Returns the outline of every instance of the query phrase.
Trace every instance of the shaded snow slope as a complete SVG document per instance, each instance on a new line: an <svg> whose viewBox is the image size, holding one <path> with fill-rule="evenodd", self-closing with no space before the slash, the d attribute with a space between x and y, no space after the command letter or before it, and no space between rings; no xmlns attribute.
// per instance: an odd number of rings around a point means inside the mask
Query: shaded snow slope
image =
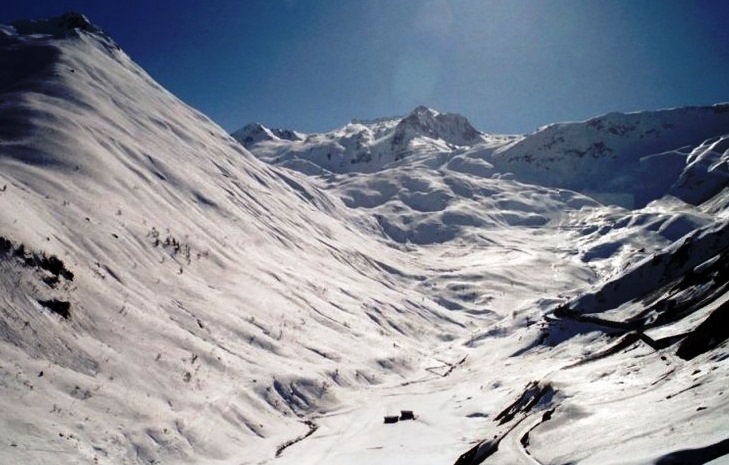
<svg viewBox="0 0 729 465"><path fill-rule="evenodd" d="M400 464L559 463L670 463L692 452L709 460L723 455L727 438L725 387L729 370L726 325L727 193L723 123L711 129L709 109L676 110L660 117L684 126L688 148L651 146L645 153L677 149L683 165L650 201L631 209L601 204L598 190L620 198L636 195L626 184L569 186L570 153L555 162L564 172L541 185L521 158L505 162L541 132L522 138L483 135L461 117L419 107L408 117L356 122L332 133L309 135L251 125L243 132L256 157L222 129L159 86L108 37L80 15L0 27L0 88L0 411L0 463ZM415 417L384 425L383 417L396 415L410 409ZM565 147L582 144L580 138L564 141Z"/></svg>

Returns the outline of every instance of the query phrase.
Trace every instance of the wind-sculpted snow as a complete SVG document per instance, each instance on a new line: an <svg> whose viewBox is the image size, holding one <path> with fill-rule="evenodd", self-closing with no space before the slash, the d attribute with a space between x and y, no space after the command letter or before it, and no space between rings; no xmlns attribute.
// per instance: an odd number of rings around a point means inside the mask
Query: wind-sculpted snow
<svg viewBox="0 0 729 465"><path fill-rule="evenodd" d="M572 192L546 189L507 180L487 179L449 169L450 163L432 167L400 166L374 173L340 178L332 178L328 181L330 190L338 195L348 207L361 210L377 219L385 235L396 242L422 244L441 243L506 227L517 226L533 228L545 225L568 210L598 205L590 199Z"/></svg>
<svg viewBox="0 0 729 465"><path fill-rule="evenodd" d="M354 122L330 133L310 135L252 125L233 137L159 86L104 33L79 14L0 27L0 259L0 463L240 463L315 464L456 463L652 463L686 457L690 451L715 459L726 443L727 309L727 212L724 107L606 116L521 137L487 135L474 129L465 118L420 107L406 117ZM600 172L573 186L573 180L607 160L573 164L570 148L593 144L605 135L605 147L640 147L639 163L676 169L647 188L655 196L632 210L603 201L636 199L631 155L624 153L625 171L605 189ZM573 136L541 154L559 174L540 173L515 154L555 133ZM653 146L638 140L661 121ZM627 119L642 131L616 129Z"/></svg>

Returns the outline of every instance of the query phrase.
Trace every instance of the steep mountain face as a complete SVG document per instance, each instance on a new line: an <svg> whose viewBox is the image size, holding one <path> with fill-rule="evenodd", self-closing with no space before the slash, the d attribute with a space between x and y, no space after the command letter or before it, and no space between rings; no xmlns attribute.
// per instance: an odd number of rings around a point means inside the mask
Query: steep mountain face
<svg viewBox="0 0 729 465"><path fill-rule="evenodd" d="M330 464L629 463L702 463L727 454L729 404L724 393L729 372L726 320L729 193L726 175L727 140L723 106L602 117L546 128L524 137L484 135L462 117L419 107L406 117L354 122L334 132L309 135L251 125L236 135L256 156L207 118L165 91L82 14L0 26L0 410L0 463L223 463ZM606 183L597 168L626 168L622 177L640 179L631 166L673 158L677 168L639 203L636 187L625 180ZM575 154L600 142L619 158ZM607 202L633 200L632 210ZM639 129L617 129L629 119Z"/></svg>
<svg viewBox="0 0 729 465"><path fill-rule="evenodd" d="M435 140L441 140L452 146L469 146L484 142L484 135L475 129L466 118L460 115L447 113L444 114L420 105L411 114L400 120L395 129L392 142L394 146L400 146L403 150L407 149L407 143L419 137L429 138Z"/></svg>

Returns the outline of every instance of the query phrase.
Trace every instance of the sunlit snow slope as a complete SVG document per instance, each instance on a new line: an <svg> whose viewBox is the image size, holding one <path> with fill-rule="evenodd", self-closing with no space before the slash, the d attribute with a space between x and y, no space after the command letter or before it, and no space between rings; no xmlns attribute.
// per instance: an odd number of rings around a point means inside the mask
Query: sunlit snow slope
<svg viewBox="0 0 729 465"><path fill-rule="evenodd" d="M416 370L422 353L429 355L442 339L466 337L465 319L413 289L409 275L422 273L408 258L343 222L343 206L296 176L267 167L252 156L220 128L161 88L105 35L79 15L0 28L0 167L0 341L1 431L0 463L92 462L119 463L244 462L254 454L272 459L277 447L306 430L298 419L339 405L337 390L353 390Z"/></svg>
<svg viewBox="0 0 729 465"><path fill-rule="evenodd" d="M314 135L249 125L233 137L155 83L109 37L79 14L0 26L0 442L0 463L451 464L508 463L702 463L727 454L727 409L726 255L729 245L726 184L727 127L725 106L599 117L595 119L627 118L641 128L663 127L659 143L644 145L629 132L614 140L589 128L593 121L566 124L564 140L545 156L542 142L549 127L528 136L493 136L476 131L465 118L420 107L406 117L353 123L331 133ZM647 193L626 181L602 184L603 172L575 162L573 151L601 140L628 165L625 177L638 183L642 160L670 152L670 172ZM382 418L412 409L416 418L385 425ZM573 170L590 174L575 184ZM624 165L597 160L612 170Z"/></svg>

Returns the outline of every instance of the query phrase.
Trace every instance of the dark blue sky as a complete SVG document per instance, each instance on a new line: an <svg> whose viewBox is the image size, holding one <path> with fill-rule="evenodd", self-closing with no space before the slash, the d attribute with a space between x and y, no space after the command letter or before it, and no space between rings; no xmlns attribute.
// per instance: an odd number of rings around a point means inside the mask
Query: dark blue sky
<svg viewBox="0 0 729 465"><path fill-rule="evenodd" d="M82 12L111 35L127 53L165 87L231 131L251 121L306 131L330 130L353 119L405 114L419 104L467 116L479 130L506 133L529 132L544 124L564 120L579 120L605 112L710 104L729 100L729 1L673 0L497 0L372 0L350 1L331 0L163 1L36 0L9 2L0 10L1 23L23 18L44 18L72 10Z"/></svg>

